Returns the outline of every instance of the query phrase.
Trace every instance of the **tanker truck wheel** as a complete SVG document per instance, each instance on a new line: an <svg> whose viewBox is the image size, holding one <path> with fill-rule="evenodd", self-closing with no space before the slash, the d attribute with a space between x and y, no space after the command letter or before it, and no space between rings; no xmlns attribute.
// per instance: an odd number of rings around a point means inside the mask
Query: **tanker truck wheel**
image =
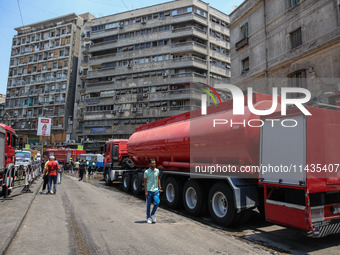
<svg viewBox="0 0 340 255"><path fill-rule="evenodd" d="M209 192L209 196L208 203L209 212L214 222L220 225L228 226L234 223L236 212L234 202L233 194L231 189L224 183L215 183L211 188Z"/></svg>
<svg viewBox="0 0 340 255"><path fill-rule="evenodd" d="M166 179L165 186L165 190L166 204L171 208L175 209L179 207L181 202L181 197L182 189L180 183L181 182L173 177L170 177Z"/></svg>
<svg viewBox="0 0 340 255"><path fill-rule="evenodd" d="M105 169L104 180L105 178L105 184L108 186L110 186L112 183L110 176L110 169Z"/></svg>
<svg viewBox="0 0 340 255"><path fill-rule="evenodd" d="M194 180L188 180L185 184L183 190L183 201L185 209L191 214L197 216L201 215L206 207L207 205L207 198L206 193L204 188L201 184Z"/></svg>
<svg viewBox="0 0 340 255"><path fill-rule="evenodd" d="M138 174L134 174L132 177L132 192L134 195L138 195L141 191L141 181Z"/></svg>
<svg viewBox="0 0 340 255"><path fill-rule="evenodd" d="M127 192L130 190L131 182L131 174L129 173L124 173L123 178L122 176L123 185L123 189L126 193Z"/></svg>

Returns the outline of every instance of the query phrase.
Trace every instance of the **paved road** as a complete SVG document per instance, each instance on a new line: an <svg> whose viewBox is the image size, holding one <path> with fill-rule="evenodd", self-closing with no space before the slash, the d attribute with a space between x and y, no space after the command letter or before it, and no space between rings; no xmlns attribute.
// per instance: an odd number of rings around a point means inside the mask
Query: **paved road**
<svg viewBox="0 0 340 255"><path fill-rule="evenodd" d="M161 208L157 213L157 224L146 224L145 217L145 202L139 198L123 193L116 189L105 189L83 182L78 182L76 178L64 176L63 182L58 188L57 195L48 195L38 194L17 234L10 246L6 254L127 254L270 254L272 250L267 250L259 245L233 236L224 231Z"/></svg>

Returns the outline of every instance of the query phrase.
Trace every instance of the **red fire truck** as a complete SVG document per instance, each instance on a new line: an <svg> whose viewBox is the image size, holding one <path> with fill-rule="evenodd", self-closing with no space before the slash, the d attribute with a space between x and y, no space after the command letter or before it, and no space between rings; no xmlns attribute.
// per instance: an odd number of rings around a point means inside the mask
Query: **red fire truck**
<svg viewBox="0 0 340 255"><path fill-rule="evenodd" d="M250 210L256 207L265 214L266 220L279 224L303 230L311 237L321 237L340 232L340 135L338 131L340 127L340 111L307 107L312 116L304 116L299 109L289 109L286 116L277 111L273 115L261 117L252 113L245 99L244 115L233 115L232 99L220 105L208 107L208 114L203 116L200 110L181 114L138 127L128 141L114 140L107 141L104 176L107 183L122 176L124 190L131 189L136 194L143 190L143 171L148 167L150 158L155 158L161 173L160 177L167 205L175 209L183 203L185 210L194 215L200 215L208 210L211 217L216 223L226 226L239 223L246 219ZM271 95L253 94L254 107L259 110L269 109L272 104ZM136 167L125 171L122 162L127 162L127 155ZM125 149L127 141L127 154Z"/></svg>
<svg viewBox="0 0 340 255"><path fill-rule="evenodd" d="M70 162L70 160L71 158L74 163L76 159L80 154L85 154L86 152L85 150L71 149L63 148L65 149L59 148L61 149L47 149L45 153L48 159L50 156L54 156L57 161L62 164L66 164Z"/></svg>
<svg viewBox="0 0 340 255"><path fill-rule="evenodd" d="M15 149L17 138L15 132L11 127L4 124L0 124L0 186L3 194L5 186L3 182L8 168L15 163Z"/></svg>

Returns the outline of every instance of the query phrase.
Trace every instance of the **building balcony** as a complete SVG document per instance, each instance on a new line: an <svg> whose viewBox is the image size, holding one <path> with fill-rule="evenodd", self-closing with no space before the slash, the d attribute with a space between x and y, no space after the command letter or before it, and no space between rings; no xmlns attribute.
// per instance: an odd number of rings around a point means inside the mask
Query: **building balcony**
<svg viewBox="0 0 340 255"><path fill-rule="evenodd" d="M183 43L174 43L171 45L172 49L171 52L172 54L178 52L188 52L192 51L197 52L202 54L207 55L207 46L203 44L196 42L185 42Z"/></svg>
<svg viewBox="0 0 340 255"><path fill-rule="evenodd" d="M236 50L238 50L247 45L248 45L249 40L248 37L244 37L244 38L237 42L235 45Z"/></svg>
<svg viewBox="0 0 340 255"><path fill-rule="evenodd" d="M161 71L159 76L153 76L142 78L144 77L139 77L136 79L132 77L136 75L130 75L126 76L124 80L107 81L95 82L87 82L86 92L99 92L103 90L113 89L113 85L117 89L122 89L131 87L131 83L138 87L152 86L157 85L172 84L179 83L200 82L207 83L207 76L199 74L190 72L186 73L169 75L166 77L163 76ZM157 71L152 73L158 73Z"/></svg>
<svg viewBox="0 0 340 255"><path fill-rule="evenodd" d="M87 45L82 45L81 48L83 54L86 55L89 53L90 46L88 45L90 44L85 44Z"/></svg>
<svg viewBox="0 0 340 255"><path fill-rule="evenodd" d="M93 71L89 71L87 78L88 79L99 77L109 76L122 75L127 75L135 73L138 74L146 72L149 72L161 70L178 68L185 67L195 67L203 69L207 69L207 64L205 60L195 57L189 57L187 58L173 59L169 60L152 62L140 64L132 64L124 66L121 66L113 68L104 69Z"/></svg>
<svg viewBox="0 0 340 255"><path fill-rule="evenodd" d="M95 105L99 104L100 100L100 97L93 97L91 98L85 98L84 104L87 106L90 105Z"/></svg>
<svg viewBox="0 0 340 255"><path fill-rule="evenodd" d="M56 125L52 125L52 130L62 130L63 128L63 124L60 124Z"/></svg>
<svg viewBox="0 0 340 255"><path fill-rule="evenodd" d="M187 57L185 58L178 58L170 60L168 64L168 68L172 68L173 69L177 68L192 67L196 67L202 69L207 69L207 61L203 59L196 57Z"/></svg>
<svg viewBox="0 0 340 255"><path fill-rule="evenodd" d="M227 69L220 67L212 65L211 66L210 72L223 76L229 77L231 76L231 72L230 69Z"/></svg>
<svg viewBox="0 0 340 255"><path fill-rule="evenodd" d="M191 26L189 27L179 28L171 30L172 34L172 35L168 37L173 38L174 38L190 36L195 36L206 40L207 38L207 32L197 27L191 27Z"/></svg>
<svg viewBox="0 0 340 255"><path fill-rule="evenodd" d="M230 64L231 62L230 55L223 54L219 52L214 51L210 51L211 55L211 57L219 60Z"/></svg>
<svg viewBox="0 0 340 255"><path fill-rule="evenodd" d="M135 50L129 51L110 54L105 55L101 56L91 57L89 60L89 65L96 65L100 64L104 62L111 62L130 59L145 57L155 55L155 48L146 48L139 50ZM157 55L168 54L170 50L171 51L170 45L168 45L161 47L157 47ZM128 48L130 47L126 47L124 48Z"/></svg>
<svg viewBox="0 0 340 255"><path fill-rule="evenodd" d="M160 25L160 19L154 19L152 20L146 20L146 21L142 23L136 22L135 24L131 24L119 27L104 30L96 31L91 33L91 40L96 39L114 35L116 35L123 32L124 33L130 32L142 29L145 29L152 28ZM200 23L207 23L207 18L193 13L185 13L180 15L172 16L165 16L167 17L161 19L162 23L162 24L166 24L170 25L178 23L182 23L187 22L196 21Z"/></svg>
<svg viewBox="0 0 340 255"><path fill-rule="evenodd" d="M148 34L132 37L128 39L122 39L111 41L103 42L92 44L89 50L90 53L93 52L106 50L120 47L131 46L135 44L148 42L158 40L173 39L171 38L186 37L195 36L207 40L207 32L197 27L191 26L189 27L179 28L158 33L154 33Z"/></svg>

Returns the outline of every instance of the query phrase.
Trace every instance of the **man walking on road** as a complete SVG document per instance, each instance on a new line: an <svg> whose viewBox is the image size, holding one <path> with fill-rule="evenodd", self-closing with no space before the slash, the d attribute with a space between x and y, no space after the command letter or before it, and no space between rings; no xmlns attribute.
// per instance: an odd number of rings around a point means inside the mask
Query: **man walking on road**
<svg viewBox="0 0 340 255"><path fill-rule="evenodd" d="M84 161L85 160L82 160L79 166L79 181L82 181L83 179L84 172L86 171L86 165Z"/></svg>
<svg viewBox="0 0 340 255"><path fill-rule="evenodd" d="M55 157L54 156L50 156L50 160L47 164L48 176L48 193L53 194L55 194L56 193L57 179L59 165L58 162L55 161ZM51 184L53 180L53 191L51 191Z"/></svg>
<svg viewBox="0 0 340 255"><path fill-rule="evenodd" d="M159 194L161 191L161 186L159 178L159 169L156 168L156 163L155 159L150 159L150 168L144 171L144 184L145 194L147 205L146 211L147 217L147 223L156 223L156 220L155 213L159 205L160 201ZM152 201L154 205L151 214L150 213L150 209L151 205Z"/></svg>

